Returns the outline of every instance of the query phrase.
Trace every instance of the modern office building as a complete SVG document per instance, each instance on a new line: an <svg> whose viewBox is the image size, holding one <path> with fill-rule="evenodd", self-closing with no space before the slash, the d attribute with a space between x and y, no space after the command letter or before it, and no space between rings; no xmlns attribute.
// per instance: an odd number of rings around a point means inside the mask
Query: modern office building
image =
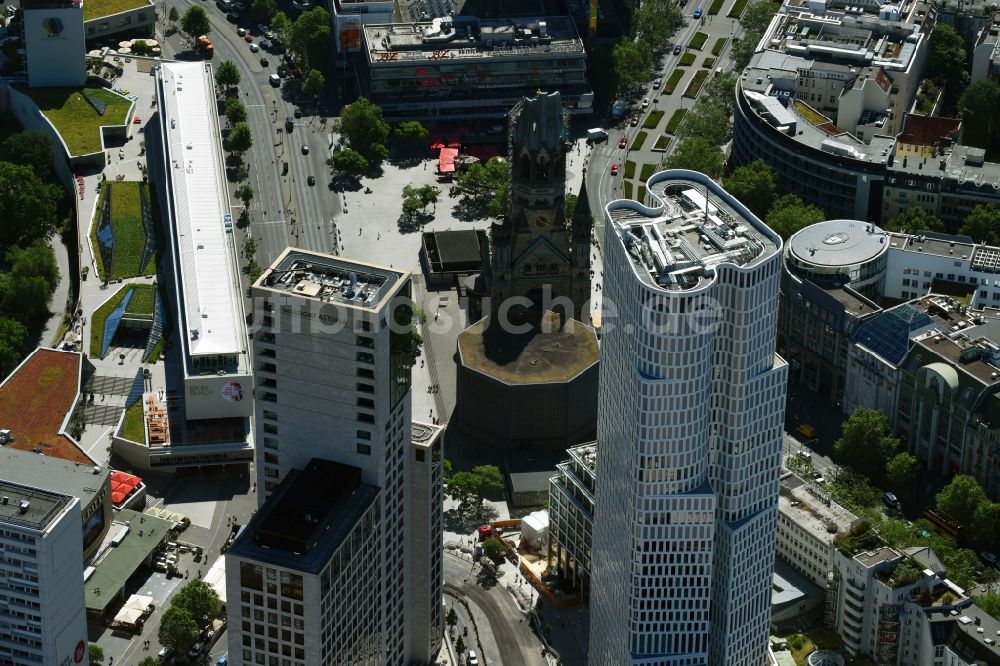
<svg viewBox="0 0 1000 666"><path fill-rule="evenodd" d="M85 9L82 2L73 2L69 0L25 0L20 4L23 11L23 31L26 67L29 87L82 86L86 80L84 24Z"/></svg>
<svg viewBox="0 0 1000 666"><path fill-rule="evenodd" d="M596 476L596 443L589 443L567 449L568 460L557 465L557 474L550 479L548 508L549 514L549 532L547 556L550 569L555 571L563 585L584 600L588 598L592 568L591 555L592 550Z"/></svg>
<svg viewBox="0 0 1000 666"><path fill-rule="evenodd" d="M377 633L382 663L401 664L424 658L439 628L417 636L413 627L419 614L427 625L435 625L440 559L428 561L429 544L440 544L440 523L422 513L441 513L439 489L431 487L440 476L438 452L413 442L410 383L417 342L412 330L411 275L406 272L288 247L251 287L255 306L254 367L256 378L257 478L260 503L266 508L290 471L305 469L313 459L329 460L359 470L361 487L377 488L372 511L375 519L374 547L360 550L375 561L375 574L363 576L365 585L376 588L378 619L370 628ZM339 660L353 653L336 644L330 655ZM430 534L418 540L413 521L420 521ZM370 622L359 615L347 625ZM239 647L238 631L232 648ZM346 523L344 529L357 529Z"/></svg>
<svg viewBox="0 0 1000 666"><path fill-rule="evenodd" d="M417 563L409 580L411 602L408 606L409 617L407 621L413 635L412 663L429 664L434 662L441 648L444 629L443 596L443 472L444 426L414 421L411 427L412 462L409 477L410 498L414 510L407 519L413 562Z"/></svg>
<svg viewBox="0 0 1000 666"><path fill-rule="evenodd" d="M5 480L0 482L0 582L0 664L22 665L81 664L87 657L87 631L84 598L80 502L76 498Z"/></svg>
<svg viewBox="0 0 1000 666"><path fill-rule="evenodd" d="M540 89L560 92L568 113L585 116L593 111L593 94L586 77L586 52L572 19L564 16L535 19L486 19L456 15L435 18L428 22L368 24L362 26L362 47L365 57L368 96L380 105L387 117L399 120L502 118L524 97L531 97Z"/></svg>
<svg viewBox="0 0 1000 666"><path fill-rule="evenodd" d="M774 348L781 263L781 239L732 196L705 175L680 169L657 173L647 181L647 204L619 199L605 206L605 301L616 304L616 318L604 313L600 404L612 407L599 412L596 496L591 597L591 663L603 665L642 664L757 666L766 658L776 531L786 367Z"/></svg>

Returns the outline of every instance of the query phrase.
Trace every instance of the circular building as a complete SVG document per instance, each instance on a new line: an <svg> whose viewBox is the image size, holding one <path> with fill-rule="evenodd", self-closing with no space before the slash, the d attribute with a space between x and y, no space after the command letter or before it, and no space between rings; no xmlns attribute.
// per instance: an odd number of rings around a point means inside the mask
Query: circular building
<svg viewBox="0 0 1000 666"><path fill-rule="evenodd" d="M873 300L880 296L884 282L889 246L886 233L873 224L855 220L834 219L809 226L793 234L786 244L785 255L785 268L793 274L823 286L843 287L849 285L851 289Z"/></svg>
<svg viewBox="0 0 1000 666"><path fill-rule="evenodd" d="M836 652L828 650L823 650L819 651L815 651L807 657L807 662L808 666L844 666L845 662L843 656Z"/></svg>
<svg viewBox="0 0 1000 666"><path fill-rule="evenodd" d="M457 410L464 436L498 448L510 450L531 446L559 450L594 439L596 428L599 352L596 333L593 328L575 320L567 320L563 325L558 314L547 312L537 316L520 332L503 331L501 326L486 327L488 319L484 318L463 331L458 338Z"/></svg>

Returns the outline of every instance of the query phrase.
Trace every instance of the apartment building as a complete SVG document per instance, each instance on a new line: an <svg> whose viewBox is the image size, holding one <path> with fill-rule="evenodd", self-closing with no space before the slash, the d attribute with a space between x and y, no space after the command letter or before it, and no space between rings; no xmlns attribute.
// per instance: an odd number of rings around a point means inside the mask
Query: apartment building
<svg viewBox="0 0 1000 666"><path fill-rule="evenodd" d="M87 630L84 594L80 502L78 498L0 479L0 664L30 665L80 664L87 658Z"/></svg>
<svg viewBox="0 0 1000 666"><path fill-rule="evenodd" d="M593 539L594 512L596 477L596 443L589 443L567 449L568 460L557 465L557 474L550 479L548 507L549 515L549 532L547 555L550 568L554 570L564 586L584 600L589 596L590 580L592 568L591 555Z"/></svg>
<svg viewBox="0 0 1000 666"><path fill-rule="evenodd" d="M654 175L647 181L647 203L618 200L606 205L605 300L617 305L617 317L604 312L600 404L616 406L599 412L597 462L601 478L596 486L591 607L591 664L717 664L758 666L766 657L774 558L786 365L773 349L780 273L781 239L716 183L700 173L672 169Z"/></svg>

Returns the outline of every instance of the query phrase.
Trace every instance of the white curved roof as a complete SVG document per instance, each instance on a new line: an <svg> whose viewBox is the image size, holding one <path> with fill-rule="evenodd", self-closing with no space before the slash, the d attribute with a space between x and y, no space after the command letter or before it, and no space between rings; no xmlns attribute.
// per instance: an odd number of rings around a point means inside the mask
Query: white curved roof
<svg viewBox="0 0 1000 666"><path fill-rule="evenodd" d="M823 222L809 226L795 233L787 242L788 252L801 264L833 268L860 265L877 258L888 251L887 234L873 224L855 220L838 219Z"/></svg>

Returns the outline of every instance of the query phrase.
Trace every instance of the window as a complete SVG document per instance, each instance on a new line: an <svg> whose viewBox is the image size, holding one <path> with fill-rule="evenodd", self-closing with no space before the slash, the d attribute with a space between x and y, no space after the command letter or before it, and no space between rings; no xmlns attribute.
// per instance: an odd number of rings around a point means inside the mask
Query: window
<svg viewBox="0 0 1000 666"><path fill-rule="evenodd" d="M425 451L419 448L415 450L415 460L418 462L425 462Z"/></svg>
<svg viewBox="0 0 1000 666"><path fill-rule="evenodd" d="M365 455L371 455L371 446L360 442L357 442L357 453Z"/></svg>

